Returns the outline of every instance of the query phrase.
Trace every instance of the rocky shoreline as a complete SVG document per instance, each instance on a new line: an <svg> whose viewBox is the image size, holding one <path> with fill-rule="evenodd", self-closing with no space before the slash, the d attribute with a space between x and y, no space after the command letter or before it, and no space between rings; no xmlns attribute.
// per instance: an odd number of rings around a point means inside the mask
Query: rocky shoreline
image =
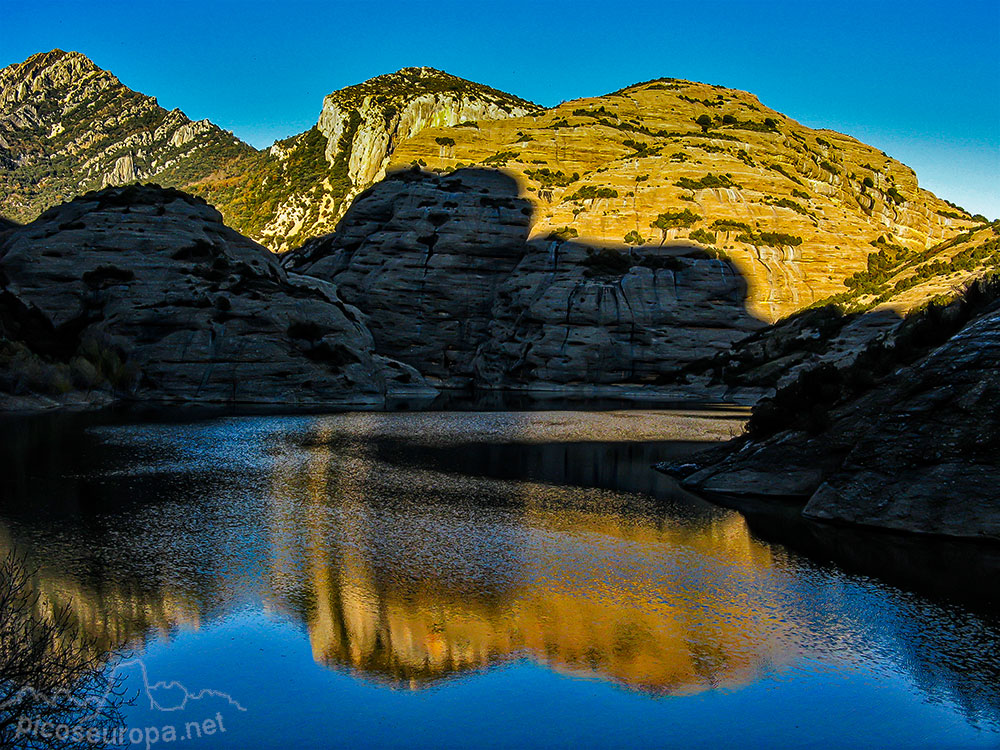
<svg viewBox="0 0 1000 750"><path fill-rule="evenodd" d="M783 515L798 522L820 523L897 532L920 537L1000 544L1000 498L995 491L1000 481L1000 461L994 449L1000 429L1000 288L995 280L975 285L963 299L943 308L931 308L913 325L915 340L925 342L926 352L910 352L911 362L886 362L887 374L879 378L874 358L864 356L853 368L838 372L813 371L756 407L746 435L697 456L682 465L661 464L656 468L677 478L683 486L714 501L756 515ZM935 336L946 337L942 344L930 345ZM909 342L903 340L895 348L905 350Z"/></svg>

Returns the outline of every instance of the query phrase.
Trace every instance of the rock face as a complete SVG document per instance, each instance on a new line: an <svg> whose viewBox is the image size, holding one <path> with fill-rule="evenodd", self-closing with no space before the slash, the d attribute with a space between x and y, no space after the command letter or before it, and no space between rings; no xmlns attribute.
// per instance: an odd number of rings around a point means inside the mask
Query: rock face
<svg viewBox="0 0 1000 750"><path fill-rule="evenodd" d="M890 374L861 395L832 406L822 430L785 429L762 440L742 438L697 460L686 468L688 486L710 494L737 497L797 498L804 503L804 517L918 533L1000 541L1000 501L995 489L1000 478L1000 461L994 449L1000 434L1000 304L995 301L951 338L912 364Z"/></svg>
<svg viewBox="0 0 1000 750"><path fill-rule="evenodd" d="M444 176L413 170L394 174L359 197L334 233L283 256L285 268L336 282L346 300L366 311L379 353L407 362L446 386L565 388L590 385L647 382L665 371L717 353L762 324L745 311L746 283L730 265L687 243L639 250L625 247L590 247L558 235L527 242L532 220L531 203L520 195L515 181L494 170L463 169Z"/></svg>
<svg viewBox="0 0 1000 750"><path fill-rule="evenodd" d="M341 300L333 284L284 271L270 252L223 225L219 213L198 198L152 186L131 186L92 193L50 210L33 223L4 234L0 248L0 322L4 339L22 362L31 355L33 367L49 364L58 390L113 390L116 395L139 400L178 400L200 402L268 402L295 403L378 401L388 390L422 387L422 378L410 368L375 355L371 336L360 313Z"/></svg>
<svg viewBox="0 0 1000 750"><path fill-rule="evenodd" d="M41 211L88 190L153 178L175 187L200 179L233 160L256 152L231 134L206 121L193 122L178 110L166 111L154 99L128 89L117 78L79 53L54 50L0 70L0 212L22 222L36 218Z"/></svg>
<svg viewBox="0 0 1000 750"><path fill-rule="evenodd" d="M426 128L455 126L475 130L481 121L526 115L540 109L526 100L429 68L407 68L333 92L325 98L317 126L302 134L277 143L240 176L240 189L234 192L228 179L204 182L193 188L220 208L229 223L278 252L301 245L304 240L330 232L358 194L383 177L390 159L399 144ZM447 146L434 142L434 153L447 150Z"/></svg>
<svg viewBox="0 0 1000 750"><path fill-rule="evenodd" d="M428 128L399 145L392 158L392 167L405 167L416 161L443 170L480 165L504 170L515 177L536 208L532 238L570 227L584 243L651 244L680 239L724 252L748 283L750 310L770 322L843 290L843 279L867 267L868 255L891 245L918 253L975 225L967 213L920 188L912 170L875 149L840 133L810 129L771 109L746 92L675 79L664 79L635 85L604 96L575 100L529 116L480 123L480 128ZM455 142L445 149L438 145L443 137Z"/></svg>
<svg viewBox="0 0 1000 750"><path fill-rule="evenodd" d="M311 241L300 250L282 256L285 268L335 282L346 300L365 309L379 352L415 365L425 375L456 387L469 383L473 373L473 361L480 345L486 340L498 289L506 282L528 250L525 243L532 213L528 203L516 197L516 186L505 176L489 170L466 170L445 178L419 172L401 172L372 188L355 202L337 233Z"/></svg>
<svg viewBox="0 0 1000 750"><path fill-rule="evenodd" d="M1000 221L974 229L919 253L898 248L881 248L868 269L847 279L848 290L831 298L826 305L817 306L788 317L741 340L730 349L706 361L693 362L672 378L666 377L662 380L713 389L724 386L742 395L754 390L762 394L790 384L805 371L826 365L847 369L866 349L880 341L891 342L912 323L908 316L932 301L936 304L961 298L964 290L1000 271Z"/></svg>
<svg viewBox="0 0 1000 750"><path fill-rule="evenodd" d="M529 243L530 251L498 293L488 337L476 360L479 381L492 387L570 387L582 385L649 384L693 361L727 350L731 344L764 324L746 311L746 282L727 261L708 254L696 246L681 243L639 251L624 247L596 247L554 237Z"/></svg>

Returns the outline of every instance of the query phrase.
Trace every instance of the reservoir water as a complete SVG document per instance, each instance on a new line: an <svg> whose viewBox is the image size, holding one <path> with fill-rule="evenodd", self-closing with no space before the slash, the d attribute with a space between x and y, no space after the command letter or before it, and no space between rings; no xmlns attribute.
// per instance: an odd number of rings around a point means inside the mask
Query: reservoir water
<svg viewBox="0 0 1000 750"><path fill-rule="evenodd" d="M740 431L745 414L719 408L638 411L446 412L223 417L138 423L77 418L7 426L0 514L0 547L25 555L47 600L66 606L71 623L99 647L127 646L113 666L133 701L123 709L129 728L145 733L139 747L168 747L169 726L185 748L453 747L962 748L1000 747L1000 617L981 608L915 593L805 557L754 535L740 514L691 497L649 467L656 461L681 457Z"/></svg>

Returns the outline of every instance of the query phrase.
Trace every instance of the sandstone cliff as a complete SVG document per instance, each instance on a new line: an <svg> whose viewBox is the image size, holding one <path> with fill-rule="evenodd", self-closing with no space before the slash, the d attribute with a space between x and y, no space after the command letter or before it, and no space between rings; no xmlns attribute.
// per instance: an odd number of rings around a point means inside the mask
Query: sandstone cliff
<svg viewBox="0 0 1000 750"><path fill-rule="evenodd" d="M222 225L220 214L201 200L173 190L134 186L91 193L48 211L33 223L4 234L0 243L0 353L5 365L1 389L12 406L19 396L71 397L95 403L119 398L147 401L322 403L380 401L388 390L422 388L422 378L412 369L376 355L362 315L340 299L333 284L283 271L271 252Z"/></svg>
<svg viewBox="0 0 1000 750"><path fill-rule="evenodd" d="M917 253L976 225L967 213L920 188L912 170L873 148L840 133L807 128L764 105L747 92L672 79L638 84L605 96L576 100L530 116L492 121L475 128L427 129L399 145L391 164L402 169L416 162L443 171L478 165L504 170L515 178L536 209L532 238L566 229L588 244L627 243L639 248L681 238L724 253L748 281L751 312L772 321L843 290L843 279L864 268L877 240Z"/></svg>

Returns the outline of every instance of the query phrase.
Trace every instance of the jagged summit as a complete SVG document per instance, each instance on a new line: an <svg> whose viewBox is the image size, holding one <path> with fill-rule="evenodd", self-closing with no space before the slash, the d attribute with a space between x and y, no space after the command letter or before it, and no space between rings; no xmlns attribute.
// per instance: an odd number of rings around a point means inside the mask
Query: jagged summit
<svg viewBox="0 0 1000 750"><path fill-rule="evenodd" d="M169 186L184 186L216 170L224 163L255 150L206 120L193 122L179 110L166 111L153 98L131 90L80 52L56 50L36 55L0 70L0 213L20 221L29 221L47 208L89 190L153 179Z"/></svg>

